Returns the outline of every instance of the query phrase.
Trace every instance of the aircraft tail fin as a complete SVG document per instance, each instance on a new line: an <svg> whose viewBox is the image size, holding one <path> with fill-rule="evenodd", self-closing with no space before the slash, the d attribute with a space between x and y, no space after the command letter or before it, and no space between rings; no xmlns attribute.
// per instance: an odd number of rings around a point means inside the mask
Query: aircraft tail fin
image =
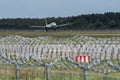
<svg viewBox="0 0 120 80"><path fill-rule="evenodd" d="M45 19L45 23L47 26L48 22L47 24L47 19Z"/></svg>

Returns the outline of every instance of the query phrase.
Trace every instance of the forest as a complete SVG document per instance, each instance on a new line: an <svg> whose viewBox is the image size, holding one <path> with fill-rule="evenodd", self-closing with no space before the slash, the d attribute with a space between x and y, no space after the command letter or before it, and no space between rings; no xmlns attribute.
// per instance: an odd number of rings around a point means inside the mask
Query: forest
<svg viewBox="0 0 120 80"><path fill-rule="evenodd" d="M99 29L97 30L102 29L120 29L120 13L118 12L107 12L103 14L88 14L75 16L63 17L47 17L46 19L48 23L52 22L56 22L58 25L61 24L70 23L70 25L58 28L61 30L92 30ZM0 30L36 30L40 29L41 31L41 28L33 28L29 26L41 26L45 25L45 18L3 18L1 19L0 20Z"/></svg>

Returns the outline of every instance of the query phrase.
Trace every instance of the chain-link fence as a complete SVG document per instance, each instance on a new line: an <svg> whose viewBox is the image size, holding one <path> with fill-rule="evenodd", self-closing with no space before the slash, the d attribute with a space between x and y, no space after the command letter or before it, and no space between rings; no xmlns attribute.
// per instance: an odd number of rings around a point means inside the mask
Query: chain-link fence
<svg viewBox="0 0 120 80"><path fill-rule="evenodd" d="M84 36L76 36L65 38L57 38L48 36L48 37L27 38L19 36L6 36L8 37L4 37L0 38L0 63L1 63L0 67L1 80L97 80L95 79L102 80L119 80L120 60L120 47L119 42L120 44L120 38L95 38Z"/></svg>

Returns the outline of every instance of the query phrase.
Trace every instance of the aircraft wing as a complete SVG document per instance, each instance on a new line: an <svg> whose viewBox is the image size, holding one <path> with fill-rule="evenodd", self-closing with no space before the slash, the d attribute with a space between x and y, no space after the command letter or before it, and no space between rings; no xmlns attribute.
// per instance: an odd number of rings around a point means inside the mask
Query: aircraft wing
<svg viewBox="0 0 120 80"><path fill-rule="evenodd" d="M42 28L46 27L44 26L29 26L31 27Z"/></svg>
<svg viewBox="0 0 120 80"><path fill-rule="evenodd" d="M65 23L67 24L57 25L59 27L63 26L70 25L70 23Z"/></svg>

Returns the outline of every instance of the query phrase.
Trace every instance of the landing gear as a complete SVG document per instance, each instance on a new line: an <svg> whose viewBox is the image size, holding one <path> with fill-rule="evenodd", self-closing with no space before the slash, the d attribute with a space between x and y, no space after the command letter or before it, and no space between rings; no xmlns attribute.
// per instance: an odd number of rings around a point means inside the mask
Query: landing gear
<svg viewBox="0 0 120 80"><path fill-rule="evenodd" d="M54 31L56 31L56 28L53 28Z"/></svg>
<svg viewBox="0 0 120 80"><path fill-rule="evenodd" d="M48 30L48 28L46 26L45 29L46 33Z"/></svg>
<svg viewBox="0 0 120 80"><path fill-rule="evenodd" d="M56 28L55 27L51 27L51 28L46 27L43 29L47 32L48 31L53 31L51 30L56 31Z"/></svg>

